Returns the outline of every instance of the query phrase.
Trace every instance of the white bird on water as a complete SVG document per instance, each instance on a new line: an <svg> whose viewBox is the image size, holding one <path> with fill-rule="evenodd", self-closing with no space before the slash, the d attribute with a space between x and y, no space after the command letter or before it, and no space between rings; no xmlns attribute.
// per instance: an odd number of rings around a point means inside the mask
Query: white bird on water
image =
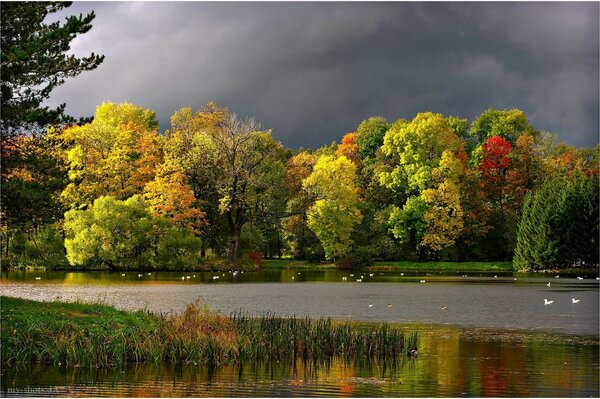
<svg viewBox="0 0 600 399"><path fill-rule="evenodd" d="M181 279L184 280L185 280L185 276L182 276Z"/></svg>
<svg viewBox="0 0 600 399"><path fill-rule="evenodd" d="M580 300L578 299L572 298L572 304L575 304L580 302Z"/></svg>
<svg viewBox="0 0 600 399"><path fill-rule="evenodd" d="M583 277L577 277L578 280L583 280Z"/></svg>
<svg viewBox="0 0 600 399"><path fill-rule="evenodd" d="M41 277L35 277L36 280L41 280Z"/></svg>
<svg viewBox="0 0 600 399"><path fill-rule="evenodd" d="M550 287L551 285L550 281L549 283L548 281L547 286Z"/></svg>
<svg viewBox="0 0 600 399"><path fill-rule="evenodd" d="M446 306L442 306L441 309L444 310L448 309L448 307Z"/></svg>
<svg viewBox="0 0 600 399"><path fill-rule="evenodd" d="M558 279L559 277L559 275L557 275L553 278Z"/></svg>
<svg viewBox="0 0 600 399"><path fill-rule="evenodd" d="M427 281L424 280L420 280L420 283L424 283Z"/></svg>
<svg viewBox="0 0 600 399"><path fill-rule="evenodd" d="M124 277L127 275L124 273L122 273L121 276Z"/></svg>
<svg viewBox="0 0 600 399"><path fill-rule="evenodd" d="M388 304L387 307L390 308L394 305L391 304Z"/></svg>
<svg viewBox="0 0 600 399"><path fill-rule="evenodd" d="M374 305L373 304L369 304L368 306L369 308L373 308Z"/></svg>
<svg viewBox="0 0 600 399"><path fill-rule="evenodd" d="M550 300L550 301L546 299L544 299L544 305L546 306L551 304L555 301Z"/></svg>

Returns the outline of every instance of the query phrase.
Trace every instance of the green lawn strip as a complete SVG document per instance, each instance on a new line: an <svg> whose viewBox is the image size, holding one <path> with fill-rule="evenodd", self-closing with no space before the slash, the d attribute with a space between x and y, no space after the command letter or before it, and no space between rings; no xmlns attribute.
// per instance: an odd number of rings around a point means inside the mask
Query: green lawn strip
<svg viewBox="0 0 600 399"><path fill-rule="evenodd" d="M262 261L261 269L266 270L291 269L296 270L331 270L336 268L335 263L311 263L307 261L303 260L287 259L266 259Z"/></svg>
<svg viewBox="0 0 600 399"><path fill-rule="evenodd" d="M467 272L471 271L486 272L514 272L512 262L422 262L400 261L378 261L368 268L371 270L416 271L460 271Z"/></svg>
<svg viewBox="0 0 600 399"><path fill-rule="evenodd" d="M366 269L376 271L462 271L466 272L470 271L487 272L513 272L512 262L425 262L403 261L375 261ZM306 261L289 259L263 260L262 270L292 269L315 270L331 270L336 268L334 263L321 264L315 263L310 263Z"/></svg>

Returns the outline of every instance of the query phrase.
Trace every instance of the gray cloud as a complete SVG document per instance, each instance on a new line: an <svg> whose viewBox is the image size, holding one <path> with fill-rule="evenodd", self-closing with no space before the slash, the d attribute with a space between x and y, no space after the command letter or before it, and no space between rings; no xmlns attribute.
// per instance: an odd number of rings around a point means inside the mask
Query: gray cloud
<svg viewBox="0 0 600 399"><path fill-rule="evenodd" d="M91 115L101 101L127 101L155 110L163 130L168 128L170 115L184 105L195 109L212 100L241 114L255 117L288 147L315 147L338 139L368 116L381 115L391 121L427 110L473 119L488 107L524 109L535 128L552 131L571 145L588 146L598 143L599 123L599 16L599 3L175 3L76 3L66 11L70 14L95 10L94 29L75 40L72 52L83 55L93 51L107 55L104 63L97 69L70 80L53 92L50 104L66 102L68 112L76 116Z"/></svg>

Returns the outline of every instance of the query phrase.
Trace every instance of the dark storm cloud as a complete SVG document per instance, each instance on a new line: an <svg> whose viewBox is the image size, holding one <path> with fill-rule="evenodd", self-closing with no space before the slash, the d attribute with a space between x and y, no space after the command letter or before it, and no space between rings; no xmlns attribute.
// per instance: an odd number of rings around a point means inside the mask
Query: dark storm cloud
<svg viewBox="0 0 600 399"><path fill-rule="evenodd" d="M53 92L53 103L66 102L72 115L90 115L101 101L127 101L156 110L162 129L168 129L170 115L184 105L195 109L212 100L241 114L255 117L288 147L315 147L338 139L368 116L381 115L390 120L413 117L417 112L429 110L473 119L487 107L524 109L534 127L554 132L571 145L592 145L598 142L599 122L598 3L137 3L76 3L67 11L72 14L94 9L97 15L93 30L77 39L72 50L81 55L94 51L106 55L105 62L95 71L84 73Z"/></svg>

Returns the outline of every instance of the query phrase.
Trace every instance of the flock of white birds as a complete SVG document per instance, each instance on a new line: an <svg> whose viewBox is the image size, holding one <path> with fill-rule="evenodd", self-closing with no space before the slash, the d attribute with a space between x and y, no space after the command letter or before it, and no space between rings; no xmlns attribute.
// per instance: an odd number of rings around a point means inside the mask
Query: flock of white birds
<svg viewBox="0 0 600 399"><path fill-rule="evenodd" d="M553 304L555 300L549 300L545 298L544 301L544 305L547 306ZM196 277L196 275L188 276L181 276L181 280L191 279ZM580 302L580 300L573 297L571 300L571 304L576 304ZM359 276L361 277L354 280L357 282L362 282L364 275ZM230 271L228 272L234 276L241 272L235 271ZM213 281L217 280L220 278L219 274L212 277ZM342 281L348 281L348 276L342 277ZM143 275L138 273L137 277L142 279ZM578 276L576 280L583 280L583 277ZM444 310L448 309L447 305L440 308ZM41 277L37 276L36 275L35 280L41 280ZM547 287L551 287L551 283L549 281L546 285ZM374 305L373 304L369 304L368 307L373 309ZM375 273L369 273L369 277L373 277ZM425 283L427 280L420 280L419 283ZM394 305L388 303L387 307L390 308ZM121 276L126 278L126 273L122 273ZM354 274L349 274L349 277L354 277ZM556 275L555 278L558 279L561 275ZM149 277L152 273L148 272L147 274ZM600 277L596 277L596 280L600 280ZM226 273L222 273L223 278ZM465 274L461 277L467 277ZM497 275L494 275L494 278L497 278ZM399 275L403 276L404 272ZM298 276L302 273L298 272ZM378 274L383 275L383 272ZM245 273L242 270L241 273ZM514 280L518 280L515 277ZM294 277L291 278L294 280Z"/></svg>

